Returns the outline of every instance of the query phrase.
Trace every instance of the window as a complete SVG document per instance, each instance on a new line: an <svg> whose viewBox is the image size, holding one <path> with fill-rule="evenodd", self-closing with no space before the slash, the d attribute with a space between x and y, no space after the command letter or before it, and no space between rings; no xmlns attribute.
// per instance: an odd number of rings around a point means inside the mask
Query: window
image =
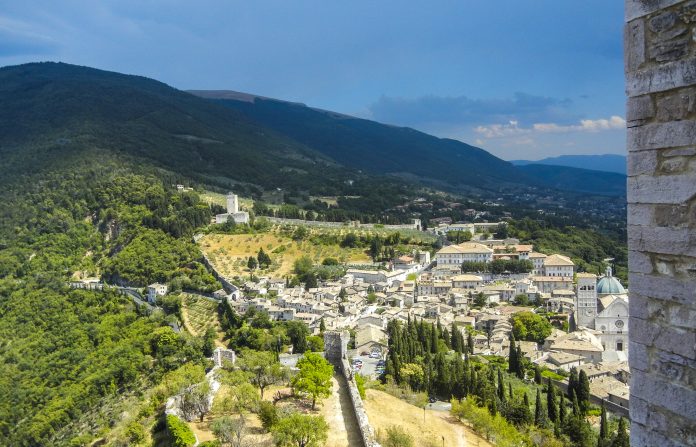
<svg viewBox="0 0 696 447"><path fill-rule="evenodd" d="M623 351L623 341L617 341L616 348L617 351Z"/></svg>

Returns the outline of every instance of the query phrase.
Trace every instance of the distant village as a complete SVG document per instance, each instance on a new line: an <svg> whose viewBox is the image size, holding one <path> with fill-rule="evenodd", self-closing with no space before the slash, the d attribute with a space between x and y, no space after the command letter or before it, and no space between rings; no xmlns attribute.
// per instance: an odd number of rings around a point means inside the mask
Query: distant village
<svg viewBox="0 0 696 447"><path fill-rule="evenodd" d="M532 363L555 371L584 370L589 378L593 397L628 409L628 295L608 264L602 276L577 272L572 259L560 254L544 254L534 251L533 245L521 244L515 239L484 239L480 235L495 229L506 222L454 224L445 220L429 230L447 243L432 256L430 251L420 250L393 259L385 269L349 268L339 280L320 282L317 287L289 286L286 278L257 277L242 284L217 275L225 288L213 293L216 299L227 302L237 313L244 314L250 309L267 313L273 321L302 321L317 335L322 327L328 330L350 330L354 340L349 352L356 368L364 368L360 373L375 376L383 372L388 343L386 329L390 321L423 320L461 331L465 338L472 334L474 354L507 356L510 350L511 316L519 312L530 311L546 315L555 328L543 342L519 341L522 352ZM239 210L237 195L231 194L227 196L227 213L215 217L215 223L224 223L231 217L237 222L249 222L249 214ZM522 273L489 269L498 260L525 264L530 270ZM152 302L169 291L166 284L152 284L147 289L147 301ZM476 239L454 245L446 240L446 234L453 232L470 232ZM96 284L77 282L72 286L94 288Z"/></svg>

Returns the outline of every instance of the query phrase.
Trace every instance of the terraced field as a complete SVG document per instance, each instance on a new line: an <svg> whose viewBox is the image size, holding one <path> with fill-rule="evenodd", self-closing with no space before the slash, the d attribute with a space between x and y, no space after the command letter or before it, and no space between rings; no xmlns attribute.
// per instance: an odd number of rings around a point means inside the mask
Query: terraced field
<svg viewBox="0 0 696 447"><path fill-rule="evenodd" d="M222 339L223 332L219 322L217 309L218 303L201 296L187 293L181 293L182 303L182 315L186 329L193 335L202 336L208 327L213 327L218 334L218 340Z"/></svg>

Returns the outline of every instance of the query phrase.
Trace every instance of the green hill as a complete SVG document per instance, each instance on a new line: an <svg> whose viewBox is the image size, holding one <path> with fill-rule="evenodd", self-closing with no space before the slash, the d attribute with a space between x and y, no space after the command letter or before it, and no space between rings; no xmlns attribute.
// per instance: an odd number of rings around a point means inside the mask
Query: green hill
<svg viewBox="0 0 696 447"><path fill-rule="evenodd" d="M308 107L302 104L287 102L224 91L191 91L196 94L240 112L246 117L321 153L346 166L377 174L396 174L458 187L463 186L497 190L504 186L534 184L533 180L510 164L481 149L455 140L439 138L405 127L397 127Z"/></svg>

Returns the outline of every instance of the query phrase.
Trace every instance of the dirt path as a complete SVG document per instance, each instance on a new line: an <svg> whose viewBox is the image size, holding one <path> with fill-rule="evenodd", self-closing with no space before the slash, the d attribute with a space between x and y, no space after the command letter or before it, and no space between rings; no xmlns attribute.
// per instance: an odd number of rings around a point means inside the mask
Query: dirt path
<svg viewBox="0 0 696 447"><path fill-rule="evenodd" d="M326 447L346 447L361 446L362 442L357 421L352 410L352 403L347 388L347 384L342 376L336 373L332 379L332 395L322 403L321 413L325 418L329 426L329 432Z"/></svg>

